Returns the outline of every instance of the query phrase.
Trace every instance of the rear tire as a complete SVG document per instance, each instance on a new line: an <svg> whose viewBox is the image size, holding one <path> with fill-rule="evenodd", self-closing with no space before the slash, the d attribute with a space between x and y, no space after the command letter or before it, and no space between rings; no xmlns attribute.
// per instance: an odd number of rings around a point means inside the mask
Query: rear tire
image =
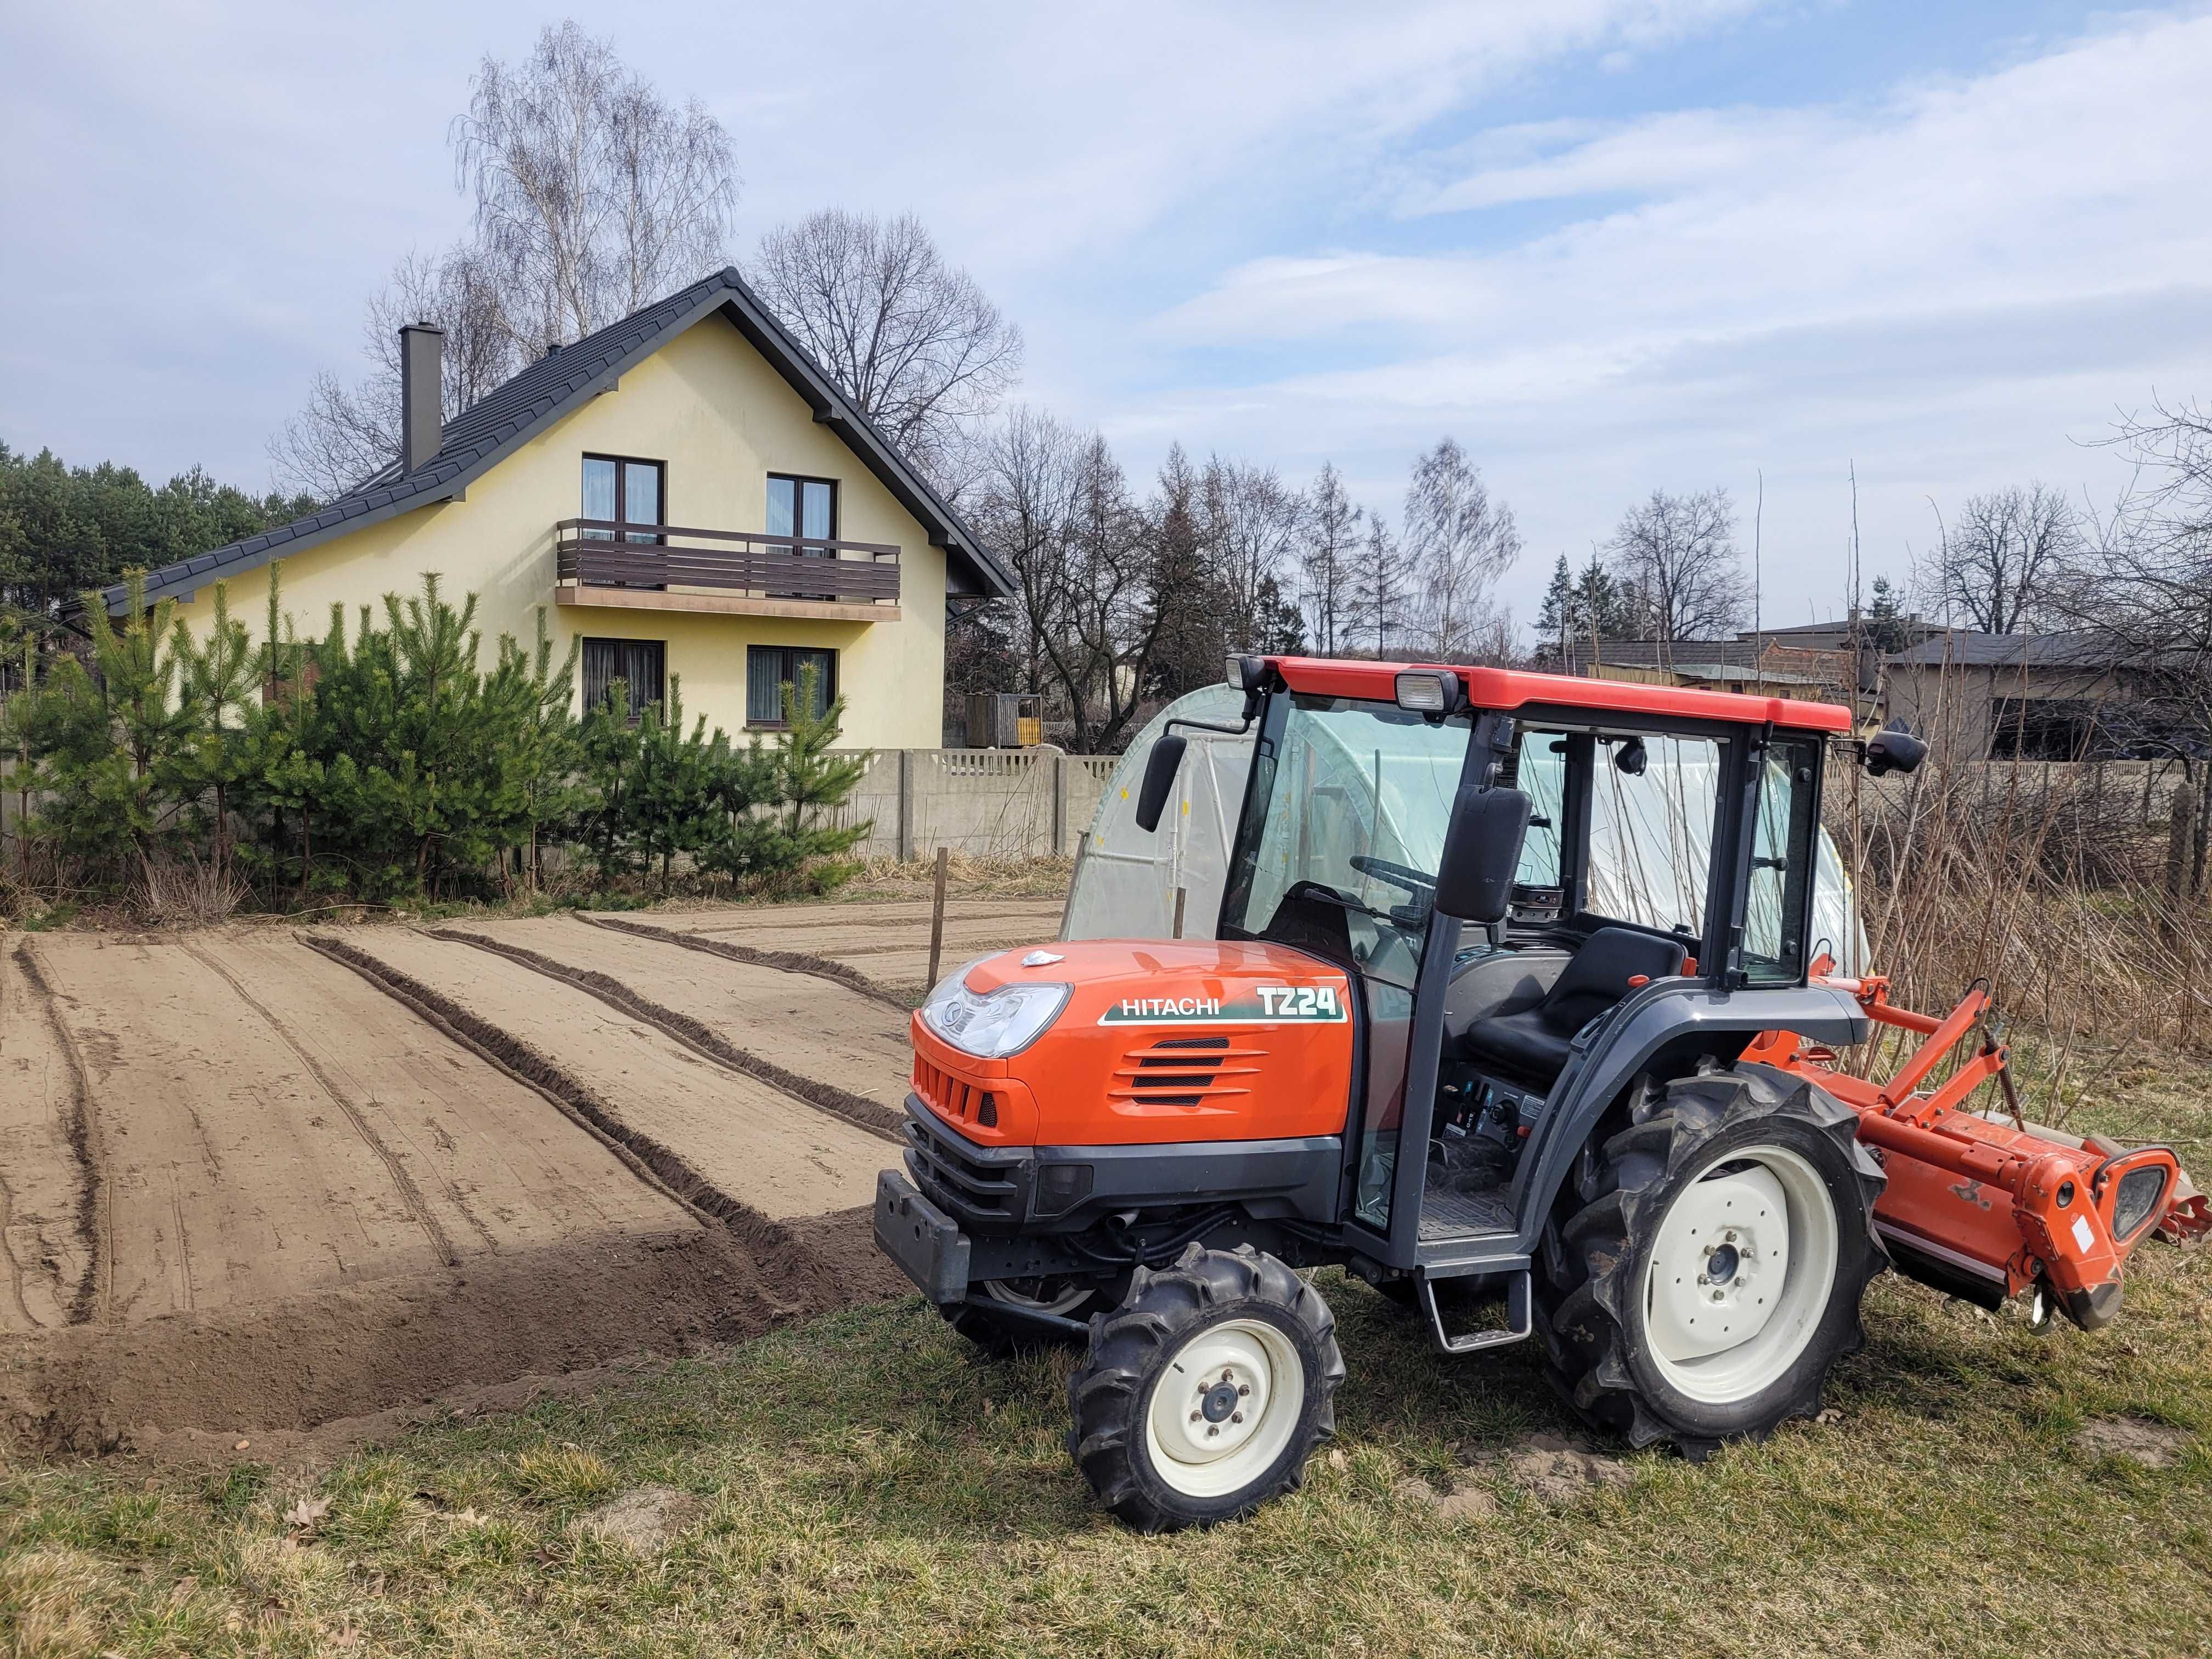
<svg viewBox="0 0 2212 1659"><path fill-rule="evenodd" d="M1121 1308L1092 1319L1090 1355L1070 1379L1071 1455L1102 1503L1126 1523L1147 1533L1218 1522L1247 1514L1273 1496L1299 1487L1307 1458L1334 1433L1333 1396L1346 1373L1327 1302L1281 1261L1244 1245L1234 1252L1210 1251L1194 1243L1168 1270L1138 1270Z"/></svg>
<svg viewBox="0 0 2212 1659"><path fill-rule="evenodd" d="M1546 1332L1552 1380L1585 1420L1639 1447L1664 1440L1699 1459L1729 1439L1764 1437L1787 1418L1818 1414L1823 1384L1835 1360L1864 1346L1859 1310L1866 1282L1888 1265L1870 1214L1885 1181L1880 1167L1856 1139L1857 1115L1806 1080L1759 1066L1676 1079L1651 1117L1611 1137L1596 1153L1582 1198L1547 1255Z"/></svg>

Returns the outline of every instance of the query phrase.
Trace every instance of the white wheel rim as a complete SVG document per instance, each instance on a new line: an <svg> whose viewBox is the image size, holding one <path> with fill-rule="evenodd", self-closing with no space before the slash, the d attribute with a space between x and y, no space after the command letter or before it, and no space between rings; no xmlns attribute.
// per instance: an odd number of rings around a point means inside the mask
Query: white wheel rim
<svg viewBox="0 0 2212 1659"><path fill-rule="evenodd" d="M1645 1346L1661 1375L1671 1387L1699 1403L1728 1404L1753 1397L1780 1378L1807 1348L1826 1310L1838 1269L1839 1225L1826 1185L1812 1163L1795 1150L1759 1145L1717 1158L1675 1197L1662 1222L1650 1256L1644 1297Z"/></svg>
<svg viewBox="0 0 2212 1659"><path fill-rule="evenodd" d="M1096 1286L1085 1281L1040 1278L1015 1280L983 1281L981 1288L988 1298L1015 1308L1064 1316L1091 1297ZM1038 1294L1039 1291L1049 1292L1054 1285L1061 1286L1057 1294Z"/></svg>
<svg viewBox="0 0 2212 1659"><path fill-rule="evenodd" d="M1152 1467L1164 1483L1184 1496L1202 1499L1226 1496L1255 1482L1272 1467L1291 1440L1302 1413L1305 1389L1304 1365L1289 1336L1270 1322L1236 1318L1200 1330L1172 1353L1155 1384L1144 1428Z"/></svg>

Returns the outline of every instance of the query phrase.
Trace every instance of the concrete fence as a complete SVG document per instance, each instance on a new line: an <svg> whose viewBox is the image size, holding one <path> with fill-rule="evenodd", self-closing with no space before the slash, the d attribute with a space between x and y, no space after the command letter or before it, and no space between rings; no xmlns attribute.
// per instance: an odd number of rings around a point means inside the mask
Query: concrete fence
<svg viewBox="0 0 2212 1659"><path fill-rule="evenodd" d="M884 750L872 753L866 775L836 816L841 824L872 820L872 832L858 850L872 856L929 857L939 845L967 856L1000 858L1072 856L1089 829L1119 757L1068 755L1049 745L1020 750Z"/></svg>

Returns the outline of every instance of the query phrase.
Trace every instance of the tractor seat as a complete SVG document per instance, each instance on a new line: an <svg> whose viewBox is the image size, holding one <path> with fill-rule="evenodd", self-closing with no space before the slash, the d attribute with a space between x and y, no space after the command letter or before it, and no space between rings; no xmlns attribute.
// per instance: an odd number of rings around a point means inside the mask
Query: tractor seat
<svg viewBox="0 0 2212 1659"><path fill-rule="evenodd" d="M1472 1021L1462 1039L1462 1054L1469 1060L1547 1080L1555 1079L1567 1062L1572 1037L1588 1023L1626 996L1635 976L1656 979L1680 975L1686 958L1686 944L1621 927L1599 928L1579 949L1540 1002L1522 1011Z"/></svg>

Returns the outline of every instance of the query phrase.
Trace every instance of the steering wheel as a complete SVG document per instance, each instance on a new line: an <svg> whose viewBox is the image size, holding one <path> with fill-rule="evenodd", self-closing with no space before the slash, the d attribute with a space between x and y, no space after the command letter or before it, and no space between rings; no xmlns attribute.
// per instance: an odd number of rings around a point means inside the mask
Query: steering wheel
<svg viewBox="0 0 2212 1659"><path fill-rule="evenodd" d="M1363 854L1352 854L1346 860L1352 867L1364 874L1374 876L1405 888L1417 899L1435 890L1436 878L1408 866Z"/></svg>

